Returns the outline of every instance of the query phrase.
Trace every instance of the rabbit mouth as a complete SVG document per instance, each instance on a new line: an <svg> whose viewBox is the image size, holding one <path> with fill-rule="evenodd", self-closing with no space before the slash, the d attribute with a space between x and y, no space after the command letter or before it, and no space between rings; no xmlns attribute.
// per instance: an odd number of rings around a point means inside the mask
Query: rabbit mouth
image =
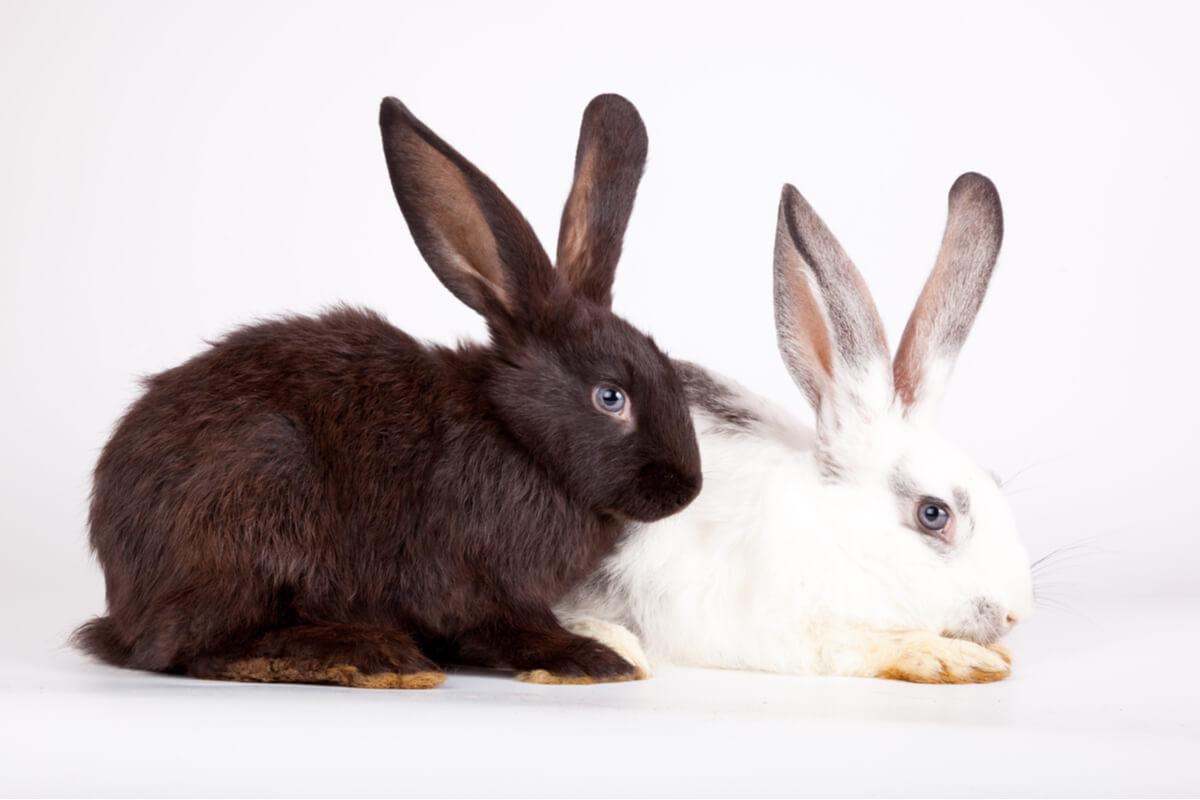
<svg viewBox="0 0 1200 800"><path fill-rule="evenodd" d="M943 632L942 636L970 641L985 646L992 644L1002 638L1011 627L1010 619L998 604L983 598L979 598L974 601L968 621L958 627Z"/></svg>

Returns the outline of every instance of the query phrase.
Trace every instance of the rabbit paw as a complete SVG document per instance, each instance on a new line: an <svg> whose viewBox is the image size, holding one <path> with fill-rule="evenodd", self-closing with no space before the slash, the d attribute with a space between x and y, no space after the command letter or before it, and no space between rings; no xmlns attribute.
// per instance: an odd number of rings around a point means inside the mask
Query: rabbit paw
<svg viewBox="0 0 1200 800"><path fill-rule="evenodd" d="M564 623L564 627L571 632L597 641L607 646L628 662L634 666L637 671L635 678L640 680L652 677L648 661L637 637L629 630L621 625L592 617L582 617Z"/></svg>
<svg viewBox="0 0 1200 800"><path fill-rule="evenodd" d="M986 646L987 649L1000 656L1006 664L1010 665L1014 662L1011 649L1001 641L998 640Z"/></svg>
<svg viewBox="0 0 1200 800"><path fill-rule="evenodd" d="M1008 648L998 643L985 647L970 641L948 638L925 632L908 632L886 636L876 646L869 659L868 674L876 677L922 683L985 683L1001 680L1010 674Z"/></svg>
<svg viewBox="0 0 1200 800"><path fill-rule="evenodd" d="M524 682L544 684L570 684L579 685L636 680L644 677L642 671L605 645L584 636L571 636L574 641L569 649L556 653L544 653L539 660L539 666L518 672L516 679Z"/></svg>
<svg viewBox="0 0 1200 800"><path fill-rule="evenodd" d="M195 677L250 682L280 682L330 684L350 687L384 689L421 689L434 688L442 684L446 676L443 672L430 670L409 673L388 671L368 673L362 671L355 665L340 663L327 664L295 659L256 657L226 662L218 671L207 671L201 666L188 671Z"/></svg>

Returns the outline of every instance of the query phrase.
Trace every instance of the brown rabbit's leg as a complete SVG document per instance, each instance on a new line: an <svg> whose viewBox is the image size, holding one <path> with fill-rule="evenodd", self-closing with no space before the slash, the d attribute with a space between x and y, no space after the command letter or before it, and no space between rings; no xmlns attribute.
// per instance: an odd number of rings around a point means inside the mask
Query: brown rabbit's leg
<svg viewBox="0 0 1200 800"><path fill-rule="evenodd" d="M1007 647L998 642L986 647L973 642L945 637L923 631L875 634L865 660L863 675L922 683L980 683L998 681L1010 674L1011 655Z"/></svg>
<svg viewBox="0 0 1200 800"><path fill-rule="evenodd" d="M296 625L268 631L253 639L225 651L199 656L188 665L188 673L194 677L237 681L335 684L367 688L433 688L444 682L445 674L421 653L414 641L403 631L379 627L351 625Z"/></svg>
<svg viewBox="0 0 1200 800"><path fill-rule="evenodd" d="M457 657L465 662L490 666L508 666L517 670L517 679L528 682L551 684L587 684L645 679L647 674L623 658L609 647L593 639L572 633L561 627L550 611L546 610L483 626L458 637Z"/></svg>

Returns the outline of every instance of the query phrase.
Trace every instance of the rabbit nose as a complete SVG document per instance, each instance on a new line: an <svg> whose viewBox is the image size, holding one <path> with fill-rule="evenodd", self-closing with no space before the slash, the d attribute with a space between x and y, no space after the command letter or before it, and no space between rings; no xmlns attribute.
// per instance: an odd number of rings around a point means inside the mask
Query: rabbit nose
<svg viewBox="0 0 1200 800"><path fill-rule="evenodd" d="M1015 613L1009 612L1005 618L1005 622L1008 628L1010 629L1016 625L1020 621L1018 617Z"/></svg>

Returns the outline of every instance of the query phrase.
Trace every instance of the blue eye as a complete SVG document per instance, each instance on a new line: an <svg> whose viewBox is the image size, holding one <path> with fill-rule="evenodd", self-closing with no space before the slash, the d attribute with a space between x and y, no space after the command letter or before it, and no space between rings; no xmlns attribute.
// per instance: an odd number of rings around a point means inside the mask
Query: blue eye
<svg viewBox="0 0 1200 800"><path fill-rule="evenodd" d="M627 404L625 395L620 389L609 385L603 385L595 388L593 394L593 402L597 409L615 415L621 415Z"/></svg>
<svg viewBox="0 0 1200 800"><path fill-rule="evenodd" d="M939 504L931 502L923 502L917 509L917 520L921 527L933 534L941 531L949 524L950 516L947 508Z"/></svg>

